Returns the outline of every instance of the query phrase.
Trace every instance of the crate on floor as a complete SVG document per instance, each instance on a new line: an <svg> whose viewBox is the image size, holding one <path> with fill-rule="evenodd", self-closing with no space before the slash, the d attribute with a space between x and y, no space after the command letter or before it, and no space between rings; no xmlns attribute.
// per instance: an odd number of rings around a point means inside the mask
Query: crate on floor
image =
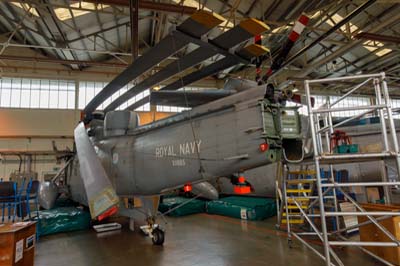
<svg viewBox="0 0 400 266"><path fill-rule="evenodd" d="M176 209L167 214L170 216L174 216L176 217L205 212L205 206L206 202L202 200L182 197L169 197L163 198L162 202L160 202L159 206L159 210L162 214L174 208L176 208ZM175 207L177 207L186 202L188 202L182 206L178 208Z"/></svg>
<svg viewBox="0 0 400 266"><path fill-rule="evenodd" d="M344 144L334 147L334 153L344 154L347 153L358 153L359 148L358 145L359 144Z"/></svg>
<svg viewBox="0 0 400 266"><path fill-rule="evenodd" d="M38 230L38 234L41 236L59 233L63 232L67 232L81 230L85 230L90 228L91 218L90 213L84 209L73 207L60 207L49 210L43 210L39 212Z"/></svg>
<svg viewBox="0 0 400 266"><path fill-rule="evenodd" d="M245 220L262 220L276 215L276 203L274 199L261 198L253 197L244 197L232 196L208 202L206 207L207 213L211 214L215 214L237 218Z"/></svg>

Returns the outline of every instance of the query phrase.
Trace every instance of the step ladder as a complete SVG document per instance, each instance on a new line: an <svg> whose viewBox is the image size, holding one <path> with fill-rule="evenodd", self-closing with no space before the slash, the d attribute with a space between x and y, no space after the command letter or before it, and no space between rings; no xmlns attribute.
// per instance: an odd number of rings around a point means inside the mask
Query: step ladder
<svg viewBox="0 0 400 266"><path fill-rule="evenodd" d="M281 210L281 219L280 224L295 224L300 225L304 224L304 218L300 210L301 208L304 212L308 212L309 207L312 196L314 191L315 185L315 170L298 170L296 171L288 171L286 177L282 182L282 186L283 202Z"/></svg>

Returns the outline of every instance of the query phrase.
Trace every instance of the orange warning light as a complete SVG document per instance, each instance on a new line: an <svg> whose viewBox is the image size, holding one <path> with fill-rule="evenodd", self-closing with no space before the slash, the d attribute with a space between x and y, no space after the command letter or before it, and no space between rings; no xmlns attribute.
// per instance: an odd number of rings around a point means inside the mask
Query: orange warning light
<svg viewBox="0 0 400 266"><path fill-rule="evenodd" d="M184 192L188 192L192 191L192 185L190 183L186 183L188 184L185 184L183 188L184 190Z"/></svg>
<svg viewBox="0 0 400 266"><path fill-rule="evenodd" d="M238 182L244 184L245 184L246 179L244 178L246 177L241 176L238 178Z"/></svg>
<svg viewBox="0 0 400 266"><path fill-rule="evenodd" d="M251 193L251 187L249 186L242 186L244 185L240 186L236 185L234 187L234 193L237 194L247 194Z"/></svg>
<svg viewBox="0 0 400 266"><path fill-rule="evenodd" d="M248 185L244 176L239 176L237 180L237 184L234 185L234 193L237 194L246 194L251 193L251 186Z"/></svg>
<svg viewBox="0 0 400 266"><path fill-rule="evenodd" d="M268 150L269 148L269 147L268 143L263 143L261 144L260 144L259 148L261 152L264 152Z"/></svg>

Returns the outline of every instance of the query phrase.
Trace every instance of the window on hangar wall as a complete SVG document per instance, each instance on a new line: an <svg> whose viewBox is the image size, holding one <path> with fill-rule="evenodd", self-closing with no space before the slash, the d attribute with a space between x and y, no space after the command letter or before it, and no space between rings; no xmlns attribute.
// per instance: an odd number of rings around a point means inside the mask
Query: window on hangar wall
<svg viewBox="0 0 400 266"><path fill-rule="evenodd" d="M340 102L334 105L332 108L351 107L364 106L372 104L369 97L363 97L347 97ZM318 108L323 106L326 102L328 96L332 104L336 100L341 96L332 96L318 95L314 95L315 103L314 108ZM350 117L361 113L366 110L355 110L354 111L350 111L336 112L332 113L332 117ZM299 113L303 115L308 115L307 106L305 105L299 105L295 103L287 101L287 106L299 106Z"/></svg>
<svg viewBox="0 0 400 266"><path fill-rule="evenodd" d="M157 105L156 108L157 111L160 112L171 112L176 113L181 112L186 110L190 110L192 108L181 107L173 106L169 106Z"/></svg>
<svg viewBox="0 0 400 266"><path fill-rule="evenodd" d="M0 81L0 107L9 108L27 108L50 109L75 109L75 85L74 81L62 80L36 79L16 78L2 78Z"/></svg>
<svg viewBox="0 0 400 266"><path fill-rule="evenodd" d="M393 111L393 117L397 119L400 119L400 99L391 99L391 106L394 110Z"/></svg>

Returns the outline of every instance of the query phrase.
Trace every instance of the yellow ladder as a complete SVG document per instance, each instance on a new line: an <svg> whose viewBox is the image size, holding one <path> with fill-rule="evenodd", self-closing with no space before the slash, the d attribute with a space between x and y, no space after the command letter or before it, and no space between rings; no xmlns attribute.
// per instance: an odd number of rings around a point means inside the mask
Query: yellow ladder
<svg viewBox="0 0 400 266"><path fill-rule="evenodd" d="M287 218L289 215L289 224L304 224L304 218L295 202L299 204L301 209L305 211L308 209L315 184L315 170L299 170L297 171L289 171L287 175L292 178L284 180L283 192L285 200L286 201L283 205L281 216L281 224L287 224L288 220Z"/></svg>

